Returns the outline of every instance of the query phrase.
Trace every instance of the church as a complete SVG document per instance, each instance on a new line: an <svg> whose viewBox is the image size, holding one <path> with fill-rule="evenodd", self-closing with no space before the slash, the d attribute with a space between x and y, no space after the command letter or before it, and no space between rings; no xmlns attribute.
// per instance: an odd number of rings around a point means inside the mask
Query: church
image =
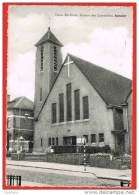
<svg viewBox="0 0 139 195"><path fill-rule="evenodd" d="M51 31L49 26L47 33L36 43L36 56L35 79L35 108L34 113L35 119L34 142L34 151L44 151L49 147L56 145L78 145L79 139L84 137L86 140L86 145L93 146L100 146L109 145L111 149L122 148L125 152L130 153L131 141L131 126L131 122L128 118L128 110L133 110L127 106L131 104L131 95L132 81L122 76L86 61L70 54L69 53L62 64L62 54L61 49L63 45ZM130 103L127 105L127 99L130 99Z"/></svg>

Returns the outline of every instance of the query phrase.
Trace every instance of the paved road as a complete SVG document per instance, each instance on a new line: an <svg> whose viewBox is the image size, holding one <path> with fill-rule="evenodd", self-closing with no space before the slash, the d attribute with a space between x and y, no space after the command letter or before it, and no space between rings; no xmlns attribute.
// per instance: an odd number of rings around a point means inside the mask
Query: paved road
<svg viewBox="0 0 139 195"><path fill-rule="evenodd" d="M94 167L87 167L86 171L84 171L84 166L74 165L65 164L55 163L46 162L24 161L16 161L8 159L7 158L6 163L7 165L11 165L27 167L41 168L46 169L50 169L64 171L75 172L79 172L88 174L89 173L93 174L98 177L96 178L103 179L107 179L124 180L131 180L131 169L125 170L110 169Z"/></svg>
<svg viewBox="0 0 139 195"><path fill-rule="evenodd" d="M90 173L86 174L86 173L73 172L69 171L48 169L39 168L27 167L11 165L7 165L7 174L21 175L22 177L22 181L26 181L26 185L31 185L29 184L31 183L27 184L27 180L29 182L35 182L34 185L38 183L41 185L41 184L45 184L45 186L70 186L68 187L75 186L81 186L79 187L88 186L92 186L90 187L97 186L106 186L115 187L120 186L120 182L118 181L106 179L100 179L96 178L94 174Z"/></svg>

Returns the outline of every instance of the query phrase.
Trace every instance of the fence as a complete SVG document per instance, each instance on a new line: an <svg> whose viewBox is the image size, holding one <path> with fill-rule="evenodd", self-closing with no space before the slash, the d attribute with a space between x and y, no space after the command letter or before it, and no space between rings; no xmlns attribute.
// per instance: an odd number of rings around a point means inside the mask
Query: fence
<svg viewBox="0 0 139 195"><path fill-rule="evenodd" d="M122 187L126 186L130 187L131 183L131 181L120 181L120 186Z"/></svg>
<svg viewBox="0 0 139 195"><path fill-rule="evenodd" d="M7 186L21 186L21 176L8 175L6 176L7 182Z"/></svg>

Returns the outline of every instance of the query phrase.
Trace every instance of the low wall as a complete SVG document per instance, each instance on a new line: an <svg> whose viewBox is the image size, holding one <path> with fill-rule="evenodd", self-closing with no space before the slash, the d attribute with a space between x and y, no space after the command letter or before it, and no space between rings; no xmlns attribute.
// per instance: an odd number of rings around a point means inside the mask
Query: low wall
<svg viewBox="0 0 139 195"><path fill-rule="evenodd" d="M29 161L46 162L59 163L63 164L80 165L84 160L84 154L80 153L66 153L58 154L50 153L44 154L46 153L37 154L19 153L12 153L11 155L11 159L14 160L24 160ZM95 167L113 169L129 169L131 165L131 161L124 162L123 160L114 158L112 160L112 156L109 154L91 154L90 157L86 159L89 160L90 167ZM86 154L86 157L88 157L89 155L90 154Z"/></svg>
<svg viewBox="0 0 139 195"><path fill-rule="evenodd" d="M100 155L90 155L89 161L90 165L90 167L97 167L102 168L117 169L123 169L123 168L122 164L120 160L113 160L111 159L111 155L109 154L104 154Z"/></svg>
<svg viewBox="0 0 139 195"><path fill-rule="evenodd" d="M41 162L45 162L45 153L40 153L36 154L30 153L26 153L24 159L26 161L32 161Z"/></svg>
<svg viewBox="0 0 139 195"><path fill-rule="evenodd" d="M25 153L11 153L11 160L23 160L25 156Z"/></svg>
<svg viewBox="0 0 139 195"><path fill-rule="evenodd" d="M79 165L80 165L81 161L82 163L84 159L84 155L79 153L65 153L59 154L47 153L46 156L46 162L60 163L63 164Z"/></svg>
<svg viewBox="0 0 139 195"><path fill-rule="evenodd" d="M30 161L45 162L46 160L45 161L46 155L45 153L34 154L32 153L11 153L11 160L19 160Z"/></svg>

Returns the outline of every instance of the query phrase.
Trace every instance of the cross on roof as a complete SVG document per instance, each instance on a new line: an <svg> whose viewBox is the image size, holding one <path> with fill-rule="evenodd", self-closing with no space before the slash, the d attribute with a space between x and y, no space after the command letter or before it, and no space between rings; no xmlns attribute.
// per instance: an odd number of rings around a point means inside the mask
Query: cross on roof
<svg viewBox="0 0 139 195"><path fill-rule="evenodd" d="M68 57L68 62L63 65L66 66L67 64L68 68L68 77L70 77L70 64L74 63L72 62L74 61L69 61L69 54Z"/></svg>
<svg viewBox="0 0 139 195"><path fill-rule="evenodd" d="M49 28L50 26L50 20L51 20L48 16L49 22Z"/></svg>

